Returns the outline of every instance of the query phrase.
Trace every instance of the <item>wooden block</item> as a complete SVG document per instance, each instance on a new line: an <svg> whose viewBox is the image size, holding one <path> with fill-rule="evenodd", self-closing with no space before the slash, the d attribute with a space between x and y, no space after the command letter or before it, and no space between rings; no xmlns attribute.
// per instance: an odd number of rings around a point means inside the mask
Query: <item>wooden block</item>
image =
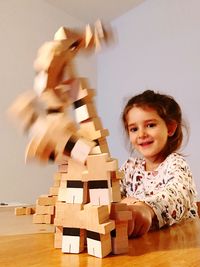
<svg viewBox="0 0 200 267"><path fill-rule="evenodd" d="M92 31L91 27L88 23L88 25L86 25L85 34L85 46L86 48L90 46L91 42L92 42L94 37Z"/></svg>
<svg viewBox="0 0 200 267"><path fill-rule="evenodd" d="M68 38L68 29L67 29L64 27L60 27L57 31L54 36L54 40L64 40Z"/></svg>
<svg viewBox="0 0 200 267"><path fill-rule="evenodd" d="M128 210L128 207L126 203L112 203L110 209L110 218L115 219L116 219L117 215L118 216L117 214L122 211L128 211L130 215L131 213L132 212ZM129 219L129 215L127 220L131 219L130 217Z"/></svg>
<svg viewBox="0 0 200 267"><path fill-rule="evenodd" d="M61 250L62 246L62 242L63 228L62 226L57 226L55 227L54 242L54 248L60 248Z"/></svg>
<svg viewBox="0 0 200 267"><path fill-rule="evenodd" d="M36 60L34 62L34 68L37 73L42 72L40 71L45 71L47 72L49 77L47 85L47 88L55 88L56 85L60 83L60 78L62 77L59 77L64 65L69 59L70 54L66 52L68 47L72 44L72 40L68 39L67 40L57 41L59 40L47 42L45 43L39 48Z"/></svg>
<svg viewBox="0 0 200 267"><path fill-rule="evenodd" d="M96 94L95 90L94 89L90 89L88 84L88 80L85 78L75 78L70 85L71 85L71 89L69 92L69 96L72 100L74 103L74 108L77 108L80 104L79 100L83 100L80 102L85 103L92 102L93 98Z"/></svg>
<svg viewBox="0 0 200 267"><path fill-rule="evenodd" d="M87 250L88 254L99 258L102 258L106 256L111 253L112 250L111 245L111 240L110 233L106 234L105 235L90 231L87 231Z"/></svg>
<svg viewBox="0 0 200 267"><path fill-rule="evenodd" d="M60 248L61 250L62 246L62 233L61 235L56 233L54 235L54 248Z"/></svg>
<svg viewBox="0 0 200 267"><path fill-rule="evenodd" d="M94 180L106 180L110 179L110 172L115 170L118 169L118 165L117 160L113 159L110 159L108 154L106 153L102 153L104 154L93 155L89 155L87 159L86 166L87 164L87 172L86 170L83 174L83 178L85 181ZM97 163L98 161L98 165Z"/></svg>
<svg viewBox="0 0 200 267"><path fill-rule="evenodd" d="M15 210L15 214L16 216L23 215L30 215L35 213L34 207L16 207Z"/></svg>
<svg viewBox="0 0 200 267"><path fill-rule="evenodd" d="M60 181L60 188L67 188L67 180L64 180L64 179Z"/></svg>
<svg viewBox="0 0 200 267"><path fill-rule="evenodd" d="M115 235L114 233L113 237L125 239L128 239L128 221L115 221Z"/></svg>
<svg viewBox="0 0 200 267"><path fill-rule="evenodd" d="M57 202L56 207L56 214L54 222L55 225L58 226L68 227L75 228L80 228L84 229L85 227L85 218L83 208L83 204L70 204L62 202ZM73 213L73 217L72 215Z"/></svg>
<svg viewBox="0 0 200 267"><path fill-rule="evenodd" d="M8 108L7 114L17 127L18 127L23 131L28 131L32 124L36 120L37 116L34 109L34 103L36 100L36 94L32 91L28 91L17 97L17 98L13 103L9 109Z"/></svg>
<svg viewBox="0 0 200 267"><path fill-rule="evenodd" d="M63 177L60 179L65 180L82 180L82 173L87 170L87 167L85 165L81 164L73 159L69 159L68 164L68 172L64 176L62 173L61 177Z"/></svg>
<svg viewBox="0 0 200 267"><path fill-rule="evenodd" d="M59 95L59 98L63 100L65 102L71 102L71 104L83 98L87 101L91 100L95 95L95 91L92 89L87 89L89 88L87 79L83 78L79 78L73 77L75 78L72 78L62 81L62 83L57 86L56 86L55 90L57 95ZM69 69L67 71L69 74Z"/></svg>
<svg viewBox="0 0 200 267"><path fill-rule="evenodd" d="M111 172L111 176L112 180L121 179L119 180L123 179L124 175L124 171L120 170L116 170L116 171Z"/></svg>
<svg viewBox="0 0 200 267"><path fill-rule="evenodd" d="M115 220L122 221L127 221L132 219L132 215L131 211L127 211L129 210L125 211L117 211L115 214Z"/></svg>
<svg viewBox="0 0 200 267"><path fill-rule="evenodd" d="M45 214L54 215L55 211L55 206L46 206L36 205L36 214L43 214L43 215Z"/></svg>
<svg viewBox="0 0 200 267"><path fill-rule="evenodd" d="M36 113L33 109L34 108L30 107L23 111L25 112L22 114L21 115L18 119L19 119L17 126L24 132L26 132L30 129L37 119L38 115Z"/></svg>
<svg viewBox="0 0 200 267"><path fill-rule="evenodd" d="M79 131L80 135L85 136L86 136L91 140L95 140L109 135L109 133L107 129L103 129L100 119L97 117L95 118L94 118L84 121L80 123L80 129Z"/></svg>
<svg viewBox="0 0 200 267"><path fill-rule="evenodd" d="M52 196L58 196L59 188L59 186L52 186L54 187L50 187L49 191L49 195Z"/></svg>
<svg viewBox="0 0 200 267"><path fill-rule="evenodd" d="M34 81L33 88L38 95L41 95L43 91L44 92L47 89L48 85L48 73L45 71L41 71L35 76Z"/></svg>
<svg viewBox="0 0 200 267"><path fill-rule="evenodd" d="M64 133L63 131L62 137L61 135L55 147L55 151L56 149L57 153L59 153L63 154L69 157L70 157L71 152L72 148L71 144L75 145L74 144L78 139L78 137L71 131L65 131Z"/></svg>
<svg viewBox="0 0 200 267"><path fill-rule="evenodd" d="M59 190L58 199L60 201L64 201L67 203L73 203L71 204L80 203L88 203L89 201L89 195L88 186L87 182L83 182L78 180L62 180L61 183Z"/></svg>
<svg viewBox="0 0 200 267"><path fill-rule="evenodd" d="M91 141L87 140L83 138L79 138L76 143L75 143L70 155L71 155L72 159L76 160L82 163L85 163L90 152L95 145L95 143Z"/></svg>
<svg viewBox="0 0 200 267"><path fill-rule="evenodd" d="M96 93L94 89L90 89L88 85L87 86L88 82L85 78L81 78L81 80L79 84L79 89L78 94L75 100L75 101L82 100L86 103L91 102L92 102L93 97L97 94Z"/></svg>
<svg viewBox="0 0 200 267"><path fill-rule="evenodd" d="M17 216L22 215L26 215L26 207L16 207L15 210L15 215Z"/></svg>
<svg viewBox="0 0 200 267"><path fill-rule="evenodd" d="M108 206L94 206L90 203L84 205L84 209L86 213L86 216L90 225L94 225L103 223L109 220L110 215L109 212Z"/></svg>
<svg viewBox="0 0 200 267"><path fill-rule="evenodd" d="M115 213L117 211L124 211L128 210L128 207L126 203L120 203L122 202L118 203L112 203L111 206L111 215L113 211Z"/></svg>
<svg viewBox="0 0 200 267"><path fill-rule="evenodd" d="M103 234L106 234L110 232L114 229L115 229L115 221L113 220L109 220L109 221L99 225L95 228L92 229L88 229L91 230L96 231Z"/></svg>
<svg viewBox="0 0 200 267"><path fill-rule="evenodd" d="M58 153L56 159L55 157L55 162L58 166L59 168L60 164L62 166L63 165L67 165L68 163L68 159L69 157L60 153ZM58 172L60 172L59 169ZM76 130L75 131L76 133Z"/></svg>
<svg viewBox="0 0 200 267"><path fill-rule="evenodd" d="M123 254L127 253L129 250L128 243L128 239L122 239L112 238L112 253L116 255Z"/></svg>
<svg viewBox="0 0 200 267"><path fill-rule="evenodd" d="M92 154L96 154L107 153L110 157L110 154L107 142L105 138L99 138L101 139L96 139L95 142L96 142L96 146L92 149L90 153L92 156Z"/></svg>
<svg viewBox="0 0 200 267"><path fill-rule="evenodd" d="M79 162L84 163L85 163L86 160L88 155L93 147L95 146L95 143L89 140L82 138L83 137L80 138L76 135L71 132L68 131L64 136L60 138L59 142L57 143L56 148L55 150L58 152L62 152L62 150L64 154Z"/></svg>
<svg viewBox="0 0 200 267"><path fill-rule="evenodd" d="M44 162L48 162L49 158L51 154L54 150L54 147L50 145L46 141L46 140L41 137L41 138L37 136L33 136L28 144L26 148L25 155L25 162L27 162L31 160L36 159L36 155ZM41 145L42 147L43 150L41 150Z"/></svg>
<svg viewBox="0 0 200 267"><path fill-rule="evenodd" d="M93 205L110 205L111 201L110 189L109 188L105 189L100 188L98 189L89 189L90 203Z"/></svg>
<svg viewBox="0 0 200 267"><path fill-rule="evenodd" d="M121 200L121 196L120 187L119 180L111 180L111 201L114 202L120 202Z"/></svg>
<svg viewBox="0 0 200 267"><path fill-rule="evenodd" d="M57 198L56 196L42 195L37 199L36 204L42 206L52 206L56 204Z"/></svg>
<svg viewBox="0 0 200 267"><path fill-rule="evenodd" d="M58 180L54 180L53 183L53 187L60 187L60 183L62 182ZM51 195L51 194L50 193L50 195Z"/></svg>
<svg viewBox="0 0 200 267"><path fill-rule="evenodd" d="M84 206L85 216L85 221L86 225L85 227L87 230L96 232L104 234L111 232L115 227L115 223L114 221L109 219L109 215L108 206L93 206L89 203Z"/></svg>
<svg viewBox="0 0 200 267"><path fill-rule="evenodd" d="M128 223L127 221L119 222L116 221L115 225L115 229L111 232L112 246L112 253L115 254L120 254L127 253L128 251Z"/></svg>
<svg viewBox="0 0 200 267"><path fill-rule="evenodd" d="M110 205L111 201L111 187L110 180L97 180L93 181L89 181L88 184L89 189L90 203L93 205Z"/></svg>
<svg viewBox="0 0 200 267"><path fill-rule="evenodd" d="M56 187L60 187L61 179L61 173L57 172L56 172L53 177L53 186Z"/></svg>
<svg viewBox="0 0 200 267"><path fill-rule="evenodd" d="M61 164L59 165L58 166L58 172L61 173L67 173L68 171L68 164Z"/></svg>
<svg viewBox="0 0 200 267"><path fill-rule="evenodd" d="M26 215L30 215L35 213L35 207L26 207Z"/></svg>
<svg viewBox="0 0 200 267"><path fill-rule="evenodd" d="M79 123L92 118L97 117L97 112L94 104L92 103L82 104L84 103L80 102L79 107L75 108L75 116L77 123Z"/></svg>
<svg viewBox="0 0 200 267"><path fill-rule="evenodd" d="M62 252L65 253L79 253L83 251L84 249L85 234L85 230L78 228L69 228L65 227L63 228L62 245Z"/></svg>
<svg viewBox="0 0 200 267"><path fill-rule="evenodd" d="M52 224L54 219L54 216L47 214L33 214L33 223L36 224Z"/></svg>
<svg viewBox="0 0 200 267"><path fill-rule="evenodd" d="M66 107L65 103L60 100L56 94L54 90L47 90L43 92L42 92L39 99L39 103L42 107L44 110L51 111L56 111L63 112L65 107Z"/></svg>

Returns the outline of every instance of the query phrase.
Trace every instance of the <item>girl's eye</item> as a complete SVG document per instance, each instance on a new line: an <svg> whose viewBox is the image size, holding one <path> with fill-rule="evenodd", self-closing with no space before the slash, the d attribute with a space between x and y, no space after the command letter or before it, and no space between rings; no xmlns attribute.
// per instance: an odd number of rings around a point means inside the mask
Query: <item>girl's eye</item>
<svg viewBox="0 0 200 267"><path fill-rule="evenodd" d="M151 123L147 124L148 129L149 128L152 128L156 126L156 123Z"/></svg>
<svg viewBox="0 0 200 267"><path fill-rule="evenodd" d="M129 132L136 132L138 128L136 127L131 127L129 130Z"/></svg>

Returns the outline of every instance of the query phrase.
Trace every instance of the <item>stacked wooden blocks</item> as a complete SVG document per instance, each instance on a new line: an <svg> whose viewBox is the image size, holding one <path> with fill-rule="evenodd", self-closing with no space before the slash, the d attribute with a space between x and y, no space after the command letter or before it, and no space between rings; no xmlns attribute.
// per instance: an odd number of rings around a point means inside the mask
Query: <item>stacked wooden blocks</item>
<svg viewBox="0 0 200 267"><path fill-rule="evenodd" d="M102 42L108 39L102 24L98 21L93 29L88 25L85 32L72 31L61 27L56 34L53 41L45 43L39 50L34 65L36 76L34 82L35 93L26 93L17 99L11 109L24 131L29 132L30 140L26 150L26 161L37 159L45 163L52 161L58 165L58 170L54 176L54 182L47 195L38 197L36 204L36 212L33 217L33 223L55 223L55 238L54 242L55 248L61 248L63 253L79 253L83 251L86 244L88 254L101 258L106 256L110 253L118 254L127 252L128 246L127 222L131 217L131 213L125 204L121 204L119 181L123 175L118 170L118 164L116 159L111 158L106 138L109 134L108 130L104 129L96 108L94 99L95 91L89 87L87 80L77 77L73 64L73 59L79 50L90 50L94 47L98 50ZM70 115L72 107L75 120Z"/></svg>

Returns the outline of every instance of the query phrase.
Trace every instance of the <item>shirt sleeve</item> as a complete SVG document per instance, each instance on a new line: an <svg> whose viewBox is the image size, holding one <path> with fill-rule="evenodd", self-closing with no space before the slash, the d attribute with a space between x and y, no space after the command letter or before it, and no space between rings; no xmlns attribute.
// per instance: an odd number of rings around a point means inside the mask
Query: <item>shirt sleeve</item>
<svg viewBox="0 0 200 267"><path fill-rule="evenodd" d="M178 161L176 157L169 163L166 173L166 177L164 178L165 184L164 188L156 194L146 198L144 200L145 203L152 207L157 217L160 228L165 225L171 225L175 223L179 222L184 218L194 217L197 216L196 199L196 192L192 177L192 175L189 167L185 160L182 157L178 159Z"/></svg>

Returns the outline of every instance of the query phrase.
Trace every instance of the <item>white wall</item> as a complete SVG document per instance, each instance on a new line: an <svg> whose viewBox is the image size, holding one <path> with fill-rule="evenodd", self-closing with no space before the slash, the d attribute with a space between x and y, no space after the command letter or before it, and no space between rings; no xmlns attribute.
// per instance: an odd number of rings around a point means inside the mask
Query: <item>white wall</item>
<svg viewBox="0 0 200 267"><path fill-rule="evenodd" d="M111 150L113 156L119 159L120 164L128 157L129 153L125 148L120 119L121 112L126 100L137 93L147 89L153 89L173 95L182 107L184 115L189 122L191 131L190 136L190 140L184 152L189 155L187 159L190 163L197 186L198 191L200 194L200 183L199 164L200 142L199 136L200 130L200 121L199 117L200 113L200 55L199 51L200 47L200 15L199 17L200 4L200 0L148 0L116 20L112 24L116 31L118 36L118 41L115 46L100 54L98 58L98 105L99 111L104 122L104 127L109 128L110 132L109 142Z"/></svg>
<svg viewBox="0 0 200 267"><path fill-rule="evenodd" d="M44 0L0 0L0 31L1 35L0 64L0 81L1 85L0 96L0 118L1 122L0 127L0 145L1 149L0 160L0 202L16 202L34 203L36 198L40 195L47 193L53 181L53 175L56 170L56 166L40 166L36 164L24 165L24 150L27 142L26 138L17 132L17 131L7 119L5 115L6 110L12 102L20 93L32 88L34 74L32 64L36 56L37 49L42 45L44 41L52 40L54 34L60 26L75 27L83 27L86 25L58 9L50 5ZM96 59L91 57L85 60L80 56L81 67L78 68L82 76L90 77L92 86L96 87Z"/></svg>

